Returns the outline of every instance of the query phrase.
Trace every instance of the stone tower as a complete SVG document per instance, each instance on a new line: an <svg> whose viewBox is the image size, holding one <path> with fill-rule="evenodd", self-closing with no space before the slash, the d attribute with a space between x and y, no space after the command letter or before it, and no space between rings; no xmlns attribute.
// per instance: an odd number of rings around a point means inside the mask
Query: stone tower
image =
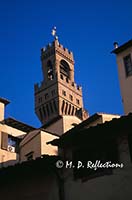
<svg viewBox="0 0 132 200"><path fill-rule="evenodd" d="M131 112L132 112L132 78L132 40L130 40L124 44L120 46L118 46L118 43L114 42L115 49L111 52L116 54L117 63L118 67L118 73L120 84L121 93L124 110L124 113L127 114Z"/></svg>
<svg viewBox="0 0 132 200"><path fill-rule="evenodd" d="M53 132L57 132L58 134L62 134L73 126L73 124L77 124L88 117L87 112L83 108L82 88L75 83L74 76L74 62L73 53L66 48L63 47L59 42L56 36L52 44L48 44L46 48L41 48L41 57L43 77L44 78L40 85L35 83L35 111L44 128L48 130Z"/></svg>

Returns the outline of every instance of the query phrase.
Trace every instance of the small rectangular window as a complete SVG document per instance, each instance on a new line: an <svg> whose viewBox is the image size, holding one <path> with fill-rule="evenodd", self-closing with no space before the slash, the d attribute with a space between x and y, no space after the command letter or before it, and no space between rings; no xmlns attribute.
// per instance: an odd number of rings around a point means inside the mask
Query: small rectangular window
<svg viewBox="0 0 132 200"><path fill-rule="evenodd" d="M66 82L69 83L69 79L67 78L66 77Z"/></svg>
<svg viewBox="0 0 132 200"><path fill-rule="evenodd" d="M128 78L128 76L132 76L132 61L130 53L129 55L125 56L124 59L124 63L126 75Z"/></svg>
<svg viewBox="0 0 132 200"><path fill-rule="evenodd" d="M39 97L38 102L41 103L42 101L42 97Z"/></svg>
<svg viewBox="0 0 132 200"><path fill-rule="evenodd" d="M73 96L71 95L69 95L70 100L73 101Z"/></svg>
<svg viewBox="0 0 132 200"><path fill-rule="evenodd" d="M76 102L79 106L80 102L79 99L76 99Z"/></svg>
<svg viewBox="0 0 132 200"><path fill-rule="evenodd" d="M49 97L48 93L45 94L45 99L48 99Z"/></svg>
<svg viewBox="0 0 132 200"><path fill-rule="evenodd" d="M60 77L63 81L63 76L64 75L60 74Z"/></svg>
<svg viewBox="0 0 132 200"><path fill-rule="evenodd" d="M62 90L62 93L65 97L66 95L66 91Z"/></svg>
<svg viewBox="0 0 132 200"><path fill-rule="evenodd" d="M14 153L15 151L17 153L19 150L19 145L20 139L18 138L3 132L2 133L2 141L1 148L3 149Z"/></svg>
<svg viewBox="0 0 132 200"><path fill-rule="evenodd" d="M19 150L19 145L20 139L15 137L11 135L8 135L8 146L7 150L13 152L18 152Z"/></svg>
<svg viewBox="0 0 132 200"><path fill-rule="evenodd" d="M72 84L73 88L75 84L74 83L73 81Z"/></svg>

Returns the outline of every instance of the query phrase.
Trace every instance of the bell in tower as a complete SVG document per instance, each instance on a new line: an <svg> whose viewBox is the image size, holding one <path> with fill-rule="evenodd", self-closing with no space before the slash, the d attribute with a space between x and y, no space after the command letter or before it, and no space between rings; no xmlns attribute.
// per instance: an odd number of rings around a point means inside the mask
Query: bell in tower
<svg viewBox="0 0 132 200"><path fill-rule="evenodd" d="M69 129L73 127L72 123L73 124L77 124L81 122L88 117L88 113L83 109L83 105L82 88L75 83L74 78L74 62L73 53L64 47L60 44L56 35L56 28L54 28L52 32L54 36L54 40L52 44L48 44L46 48L41 48L41 60L42 64L43 80L40 85L35 83L35 111L44 128L60 135L67 131Z"/></svg>

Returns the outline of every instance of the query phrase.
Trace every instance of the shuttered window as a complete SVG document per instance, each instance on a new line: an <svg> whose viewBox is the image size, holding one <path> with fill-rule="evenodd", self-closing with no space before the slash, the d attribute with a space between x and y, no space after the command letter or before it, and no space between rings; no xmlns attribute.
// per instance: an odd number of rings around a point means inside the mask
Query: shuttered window
<svg viewBox="0 0 132 200"><path fill-rule="evenodd" d="M1 148L8 151L13 152L14 152L18 153L19 151L19 144L21 140L21 139L18 138L8 134L4 132L1 132Z"/></svg>
<svg viewBox="0 0 132 200"><path fill-rule="evenodd" d="M1 140L2 138L1 143L1 148L7 150L8 142L8 134L4 132L1 132L1 137L2 135Z"/></svg>
<svg viewBox="0 0 132 200"><path fill-rule="evenodd" d="M131 76L132 76L132 61L130 53L129 56L128 54L125 58L124 56L124 63L126 75L126 77Z"/></svg>

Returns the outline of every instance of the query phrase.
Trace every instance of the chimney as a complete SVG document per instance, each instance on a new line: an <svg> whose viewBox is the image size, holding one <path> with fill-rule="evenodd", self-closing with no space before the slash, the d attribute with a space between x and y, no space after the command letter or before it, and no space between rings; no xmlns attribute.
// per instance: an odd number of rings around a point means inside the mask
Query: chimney
<svg viewBox="0 0 132 200"><path fill-rule="evenodd" d="M0 97L0 121L4 120L5 110L5 106L9 104L10 102L6 99Z"/></svg>
<svg viewBox="0 0 132 200"><path fill-rule="evenodd" d="M113 44L115 49L119 48L118 47L118 43L117 42L113 42L115 43Z"/></svg>

